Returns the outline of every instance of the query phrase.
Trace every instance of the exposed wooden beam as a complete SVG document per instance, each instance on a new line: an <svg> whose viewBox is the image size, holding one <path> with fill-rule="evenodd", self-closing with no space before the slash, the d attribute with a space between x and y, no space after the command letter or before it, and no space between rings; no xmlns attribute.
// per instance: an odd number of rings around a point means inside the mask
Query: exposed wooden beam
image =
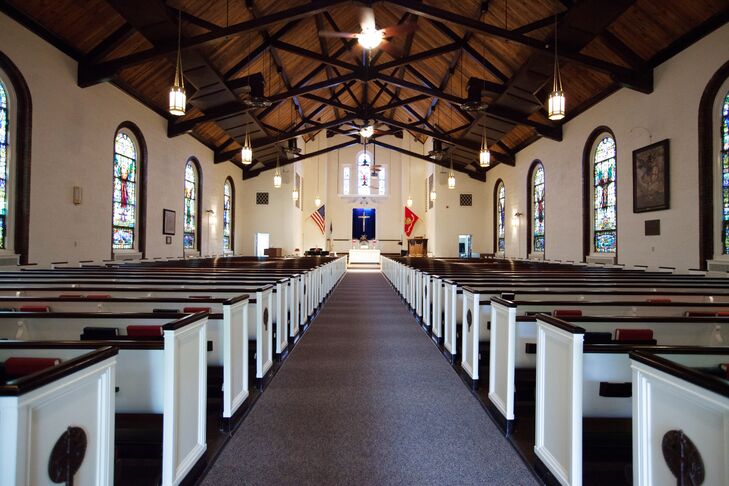
<svg viewBox="0 0 729 486"><path fill-rule="evenodd" d="M407 105L430 98L430 96L424 94L420 94L409 98L396 100L389 103L385 105L371 109L369 113L375 114L382 113L394 108Z"/></svg>
<svg viewBox="0 0 729 486"><path fill-rule="evenodd" d="M93 48L84 56L87 62L96 62L110 53L130 37L134 32L133 28L127 21L124 24Z"/></svg>
<svg viewBox="0 0 729 486"><path fill-rule="evenodd" d="M315 0L311 2L250 20L184 39L181 44L183 50L201 46L215 42L227 37L239 35L265 28L281 22L290 21L317 14L349 0ZM177 42L171 41L160 44L148 49L108 61L100 63L92 63L80 62L78 68L78 85L82 87L88 87L111 79L115 73L124 68L141 64L160 57L170 56L177 51Z"/></svg>
<svg viewBox="0 0 729 486"><path fill-rule="evenodd" d="M450 163L445 160L437 160L400 147L395 146L379 140L374 140L372 143L383 148L387 149L422 160L429 162L448 169L450 168ZM465 166L454 164L453 170L463 173L474 179L484 182L486 181L486 172L481 170L471 171L467 170Z"/></svg>
<svg viewBox="0 0 729 486"><path fill-rule="evenodd" d="M554 25L555 19L555 15L551 15L549 16L530 23L526 24L512 30L512 32L520 34L526 34L542 28L547 26ZM558 21L563 17L565 12L556 13L556 17Z"/></svg>
<svg viewBox="0 0 729 486"><path fill-rule="evenodd" d="M251 143L254 150L258 149L314 132L331 127L335 127L353 120L356 116L348 115L343 118L335 120L319 125L306 127L299 130L286 132L272 136L264 137L252 140ZM215 163L223 162L231 159L239 155L239 150L230 150L232 151L223 152L216 154L214 159Z"/></svg>
<svg viewBox="0 0 729 486"><path fill-rule="evenodd" d="M281 41L272 41L272 47L286 51L302 57L312 59L320 62L326 64L349 70L355 70L359 68L357 66L338 59L327 56Z"/></svg>
<svg viewBox="0 0 729 486"><path fill-rule="evenodd" d="M283 36L299 23L301 20L294 20L286 24L278 30L270 35L268 41L265 40L233 66L224 73L224 78L229 81L234 76L244 69L267 51L270 47L271 41L276 40Z"/></svg>
<svg viewBox="0 0 729 486"><path fill-rule="evenodd" d="M359 143L359 140L353 140L355 139L309 153L298 156L292 159L286 159L279 162L279 167L283 167L301 161L337 150L345 148ZM275 169L275 161L261 161L263 167L254 169L243 169L243 180L254 178L267 170Z"/></svg>
<svg viewBox="0 0 729 486"><path fill-rule="evenodd" d="M409 64L445 54L457 50L462 47L462 42L452 42L454 43L447 44L431 49L426 50L416 54L406 56L400 59L391 61L374 66L378 71L382 71L403 66Z"/></svg>
<svg viewBox="0 0 729 486"><path fill-rule="evenodd" d="M543 52L552 53L554 48L548 43L468 17L415 0L385 0L386 2L397 6L406 11L438 21L452 23L473 31L515 42ZM614 64L576 52L570 52L560 51L560 58L568 59L594 70L608 74L612 76L625 87L648 93L652 92L653 86L652 70L638 71Z"/></svg>

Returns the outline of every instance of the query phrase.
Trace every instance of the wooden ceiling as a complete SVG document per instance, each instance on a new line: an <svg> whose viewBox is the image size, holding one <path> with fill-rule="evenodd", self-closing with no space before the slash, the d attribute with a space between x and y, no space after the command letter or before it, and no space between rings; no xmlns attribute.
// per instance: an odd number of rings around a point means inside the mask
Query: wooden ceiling
<svg viewBox="0 0 729 486"><path fill-rule="evenodd" d="M78 84L83 87L110 81L168 118L168 136L190 133L215 151L215 163L231 162L240 166L246 179L275 166L278 157L283 164L315 156L286 149L289 140L298 136L311 137L320 132L349 134L366 120L374 121L378 130L372 142L399 150L380 139L385 134L401 135L404 130L423 140L432 136L443 150L432 157L410 154L446 166L452 157L454 168L482 181L487 171L477 166L478 151L485 126L495 163L514 164L515 153L541 136L561 141L562 124L548 121L544 106L552 82L555 22L568 115L563 123L622 86L649 94L653 88L653 67L729 20L729 5L726 0L497 0L390 0L380 1L322 0L53 0L10 0L0 3L1 9L79 61ZM389 38L390 50L376 49L366 55L353 39L320 37L318 31L360 32L361 6L372 6L378 28L414 23L414 31ZM167 94L174 76L178 14L181 19L184 70L188 99L187 115L177 118L166 113ZM253 140L255 164L241 166L239 152L246 130ZM273 102L269 108L252 108L245 102L255 96ZM466 111L466 101L483 105L485 111ZM353 135L339 147L362 142Z"/></svg>

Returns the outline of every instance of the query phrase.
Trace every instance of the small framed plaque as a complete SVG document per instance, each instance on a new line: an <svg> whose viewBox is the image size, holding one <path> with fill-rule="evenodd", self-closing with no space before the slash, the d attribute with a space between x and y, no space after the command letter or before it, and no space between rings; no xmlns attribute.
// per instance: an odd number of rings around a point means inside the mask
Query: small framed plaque
<svg viewBox="0 0 729 486"><path fill-rule="evenodd" d="M175 235L175 227L176 215L175 211L167 209L163 209L163 235Z"/></svg>

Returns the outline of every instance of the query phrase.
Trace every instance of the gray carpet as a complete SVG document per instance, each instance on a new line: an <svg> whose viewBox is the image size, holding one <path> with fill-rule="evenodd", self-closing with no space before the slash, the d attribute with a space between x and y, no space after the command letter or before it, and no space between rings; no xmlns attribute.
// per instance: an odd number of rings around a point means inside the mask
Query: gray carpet
<svg viewBox="0 0 729 486"><path fill-rule="evenodd" d="M397 295L380 273L355 273L349 272L338 286L302 341L298 344L246 419L227 445L203 481L204 485L253 484L269 485L290 484L302 485L469 484L536 484L532 475L457 375L418 326Z"/></svg>

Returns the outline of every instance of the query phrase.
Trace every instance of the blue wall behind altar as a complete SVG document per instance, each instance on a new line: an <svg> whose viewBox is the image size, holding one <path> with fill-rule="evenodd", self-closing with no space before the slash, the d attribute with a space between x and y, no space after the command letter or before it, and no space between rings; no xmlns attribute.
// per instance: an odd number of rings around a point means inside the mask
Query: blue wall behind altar
<svg viewBox="0 0 729 486"><path fill-rule="evenodd" d="M376 239L376 209L372 208L353 208L352 217L352 239L359 240L364 233L366 239L371 240ZM364 230L363 227L363 220L364 222Z"/></svg>

